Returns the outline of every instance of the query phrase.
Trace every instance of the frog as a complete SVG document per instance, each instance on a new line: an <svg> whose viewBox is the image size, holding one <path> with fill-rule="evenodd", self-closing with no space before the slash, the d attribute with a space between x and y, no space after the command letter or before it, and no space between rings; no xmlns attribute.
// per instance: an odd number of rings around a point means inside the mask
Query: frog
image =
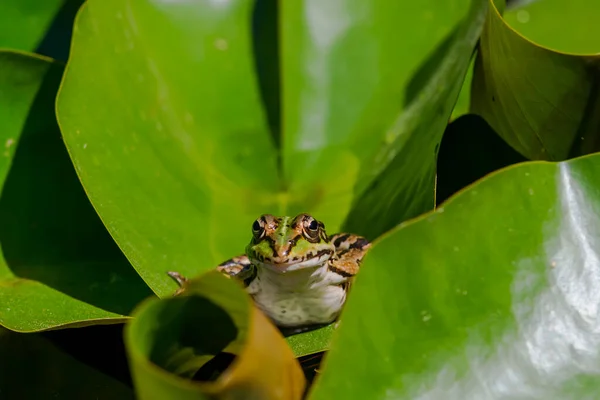
<svg viewBox="0 0 600 400"><path fill-rule="evenodd" d="M215 268L229 278L238 280L252 298L257 307L281 329L301 329L305 327L328 325L337 320L345 303L354 280L360 269L361 263L371 244L367 239L359 235L342 232L327 236L324 223L307 213L300 213L294 217L263 214L251 224L252 235L244 253L226 260ZM187 279L177 272L167 272L181 287L175 294L181 293Z"/></svg>

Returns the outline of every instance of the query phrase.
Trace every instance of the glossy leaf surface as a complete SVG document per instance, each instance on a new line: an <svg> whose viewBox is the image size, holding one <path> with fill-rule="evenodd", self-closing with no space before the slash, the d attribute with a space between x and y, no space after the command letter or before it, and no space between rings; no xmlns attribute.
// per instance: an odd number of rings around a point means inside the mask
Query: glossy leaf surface
<svg viewBox="0 0 600 400"><path fill-rule="evenodd" d="M500 15L504 5L502 0L491 1L485 29L482 34L473 80L471 111L480 115L514 148L529 159L561 160L578 155L594 152L600 149L598 137L600 132L599 93L596 82L600 73L598 67L599 55L586 55L566 54L547 47L540 47L514 30L517 26L513 22L512 29ZM563 36L562 42L573 42L570 53L584 49L576 44L581 33L580 29L566 29L559 35L555 35L555 27L561 17L558 1L543 1L535 6L541 8L546 6L557 11L546 16L546 27L551 26L553 36ZM540 45L555 45L550 39L548 27L545 31L524 29L523 33L532 35ZM590 0L587 7L579 8L582 13L589 9L597 9ZM566 51L564 44L560 50ZM585 19L580 22L585 26ZM562 8L567 5L561 2ZM600 51L597 44L596 52Z"/></svg>
<svg viewBox="0 0 600 400"><path fill-rule="evenodd" d="M516 398L539 399L591 399L596 397L600 386L599 313L600 277L600 189L596 181L600 171L600 156L596 155L561 163L525 163L502 170L459 193L435 211L383 235L367 255L342 318L341 325L311 399L328 399L334 397L415 399Z"/></svg>
<svg viewBox="0 0 600 400"><path fill-rule="evenodd" d="M212 398L300 399L304 390L304 376L300 367L279 331L254 307L251 299L237 282L226 278L218 272L212 271L187 282L183 295L167 299L146 301L136 312L136 317L127 328L125 336L137 394L140 399L169 398L185 399ZM228 353L236 356L232 363L217 377L211 377L202 381L192 381L186 378L196 377L219 353Z"/></svg>
<svg viewBox="0 0 600 400"><path fill-rule="evenodd" d="M2 359L0 366L0 394L3 399L38 399L59 398L64 399L91 398L100 400L117 399L134 399L133 391L125 385L76 360L71 356L62 352L49 341L35 334L20 334L8 331L0 327L0 352Z"/></svg>
<svg viewBox="0 0 600 400"><path fill-rule="evenodd" d="M333 208L343 216L352 208L343 228L374 238L395 224L432 208L435 152L455 101L482 23L486 2L475 0L466 7L463 1L430 1L410 2L382 1L368 2L349 0L333 4L316 1L284 2L282 31L283 49L282 65L283 99L283 165L285 178L291 181L292 193L318 190L323 199L322 204ZM410 36L411 40L398 41L397 36ZM334 225L338 219L332 215L331 219Z"/></svg>
<svg viewBox="0 0 600 400"><path fill-rule="evenodd" d="M54 100L63 70L62 66L45 59L14 52L0 52L0 142L2 149L0 156L0 243L2 247L0 262L0 324L16 331L36 331L61 326L121 322L136 304L151 293L125 259L108 234L85 196L62 142L54 114Z"/></svg>

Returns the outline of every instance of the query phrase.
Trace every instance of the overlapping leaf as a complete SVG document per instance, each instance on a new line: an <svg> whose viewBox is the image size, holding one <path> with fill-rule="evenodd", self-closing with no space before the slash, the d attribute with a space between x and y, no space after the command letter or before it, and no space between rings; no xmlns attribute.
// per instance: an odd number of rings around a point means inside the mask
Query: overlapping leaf
<svg viewBox="0 0 600 400"><path fill-rule="evenodd" d="M432 213L391 231L379 240L367 256L345 309L333 348L326 361L312 399L328 399L334 397L414 399L516 398L539 399L593 399L600 389L600 338L598 334L600 294L600 189L596 181L600 173L600 155L595 155L560 163L528 163L509 168L490 176L457 195Z"/></svg>
<svg viewBox="0 0 600 400"><path fill-rule="evenodd" d="M72 54L57 106L63 136L85 189L110 232L141 276L159 296L169 296L176 288L165 273L172 269L191 277L244 250L251 222L261 213L292 214L307 210L325 221L331 234L346 220L346 229L374 237L396 223L433 207L433 181L435 152L458 91L482 23L486 2L474 0L469 8L460 0L429 1L412 4L384 0L370 3L349 0L331 5L317 1L280 3L280 89L275 82L258 82L267 61L255 57L274 53L258 45L251 32L264 36L269 21L252 26L261 5L249 0L237 0L226 3L149 1L131 2L90 0L82 9L75 27ZM281 92L281 133L272 111L275 88ZM393 35L419 31L412 41L397 41Z"/></svg>
<svg viewBox="0 0 600 400"><path fill-rule="evenodd" d="M34 331L75 324L112 323L124 320L131 309L142 299L151 293L129 265L104 228L82 190L61 139L54 113L54 99L64 67L49 60L15 52L0 52L0 142L2 146L0 157L0 243L3 250L0 259L0 324L17 331Z"/></svg>
<svg viewBox="0 0 600 400"><path fill-rule="evenodd" d="M279 194L276 157L254 75L250 31L251 1L233 1L226 7L192 2L116 3L91 1L82 11L76 29L72 59L68 69L58 107L63 134L87 191L111 232L149 285L162 296L174 290L163 272L174 268L188 275L213 267L216 263L243 250L250 221L262 212L295 213L301 210L317 213L334 231L345 217L356 193L363 193L374 179L404 149L414 156L414 164L385 173L385 187L370 187L369 196L387 197L383 206L365 198L354 210L376 212L380 220L350 227L376 235L392 223L432 207L434 150L448 117L478 33L483 1L475 1L469 14L460 1L428 2L415 6L383 1L370 4L350 0L330 9L319 3L286 2L281 9L283 134L282 147L284 193ZM388 34L400 27L407 30L419 25L418 42L403 42L403 48ZM381 218L391 204L403 212L383 222ZM424 120L426 134L410 134ZM359 178L358 172L362 165L373 165ZM425 87L433 97L418 94ZM397 204L396 194L405 200ZM395 182L408 182L396 188ZM327 31L335 24L337 31ZM408 169L413 178L406 179Z"/></svg>
<svg viewBox="0 0 600 400"><path fill-rule="evenodd" d="M142 304L136 314L136 318L126 330L126 341L137 394L140 399L171 398L183 399L214 398L300 399L304 391L305 379L300 367L280 333L254 305L238 283L226 278L218 272L213 271L187 282L183 296L161 300L154 299ZM216 360L215 356L225 353L236 357L219 376L204 376L201 368Z"/></svg>
<svg viewBox="0 0 600 400"><path fill-rule="evenodd" d="M389 127L383 139L386 144L380 148L362 171L357 188L363 189L346 221L345 229L362 234L372 239L401 222L433 208L434 200L435 160L443 132L450 117L468 67L471 54L480 34L487 6L486 1L472 0L469 8L462 2L456 6L467 13L437 46L406 85L407 102L405 107ZM373 136L365 136L364 140L372 140ZM418 26L419 31L425 28Z"/></svg>
<svg viewBox="0 0 600 400"><path fill-rule="evenodd" d="M394 224L433 208L433 179L436 147L449 117L481 26L485 2L473 0L471 9L461 1L427 1L413 2L348 0L332 4L315 1L282 3L282 45L283 123L283 161L284 173L296 198L305 193L323 198L317 210L337 226L338 217L344 217L353 207L344 227L373 238ZM410 35L411 40L397 40ZM300 210L301 202L292 210Z"/></svg>
<svg viewBox="0 0 600 400"><path fill-rule="evenodd" d="M3 0L0 6L0 48L8 48L29 51L33 51L41 41L50 25L53 19L67 0Z"/></svg>
<svg viewBox="0 0 600 400"><path fill-rule="evenodd" d="M600 118L598 111L599 91L597 83L600 73L598 67L600 46L588 28L583 35L582 27L592 27L583 19L556 34L557 21L570 14L593 15L598 12L595 1L578 0L567 5L563 2L551 0L529 5L527 9L514 10L507 18L511 23L510 27L500 14L504 6L504 0L491 0L486 26L482 34L473 81L471 110L485 118L496 131L514 148L530 159L558 160L599 150ZM521 31L526 37L522 36L515 29Z"/></svg>

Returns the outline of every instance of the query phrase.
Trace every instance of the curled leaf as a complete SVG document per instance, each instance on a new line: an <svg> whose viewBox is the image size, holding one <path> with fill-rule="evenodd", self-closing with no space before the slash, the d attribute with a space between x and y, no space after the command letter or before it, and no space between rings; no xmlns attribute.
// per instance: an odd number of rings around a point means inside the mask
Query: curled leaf
<svg viewBox="0 0 600 400"><path fill-rule="evenodd" d="M304 392L305 380L303 373L291 350L277 329L253 304L251 299L243 290L237 282L226 278L218 271L212 271L185 282L185 290L178 296L161 300L150 299L140 306L125 333L127 347L137 393L140 399L161 398L213 398L300 399ZM215 376L213 365L224 360L229 363L219 375Z"/></svg>
<svg viewBox="0 0 600 400"><path fill-rule="evenodd" d="M489 0L490 4L485 27L482 34L473 77L471 111L482 116L502 138L528 159L559 160L600 150L600 90L598 86L600 55L592 53L564 53L535 43L514 29L518 24L510 25L503 19L501 12L504 6L504 0ZM553 35L569 37L574 43L577 37L570 37L571 31L578 33L578 29L566 29L556 35L556 23L560 18L560 10L552 16L547 16ZM548 6L556 1L539 2L539 7ZM587 12L585 6L580 12ZM575 45L573 49L582 50Z"/></svg>

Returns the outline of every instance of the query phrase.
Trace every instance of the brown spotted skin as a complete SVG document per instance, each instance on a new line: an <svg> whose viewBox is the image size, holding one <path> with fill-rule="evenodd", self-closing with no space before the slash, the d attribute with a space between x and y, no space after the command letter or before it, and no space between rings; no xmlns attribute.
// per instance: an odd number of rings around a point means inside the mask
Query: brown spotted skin
<svg viewBox="0 0 600 400"><path fill-rule="evenodd" d="M245 288L255 279L256 275L256 270L255 266L251 263L246 255L241 255L227 260L218 265L216 269L221 272L229 276L234 277L243 281Z"/></svg>
<svg viewBox="0 0 600 400"><path fill-rule="evenodd" d="M331 236L329 239L335 246L335 257L332 258L329 263L329 269L333 271L349 278L355 276L358 272L363 258L367 250L371 247L371 243L364 238L358 235L343 233L339 233Z"/></svg>
<svg viewBox="0 0 600 400"><path fill-rule="evenodd" d="M359 271L363 257L371 245L365 238L353 234L341 233L330 236L326 234L324 224L305 213L292 217L278 217L267 214L257 218L252 227L253 236L244 254L224 261L216 269L228 276L241 280L258 307L281 328L294 328L332 323L338 317L353 279Z"/></svg>

